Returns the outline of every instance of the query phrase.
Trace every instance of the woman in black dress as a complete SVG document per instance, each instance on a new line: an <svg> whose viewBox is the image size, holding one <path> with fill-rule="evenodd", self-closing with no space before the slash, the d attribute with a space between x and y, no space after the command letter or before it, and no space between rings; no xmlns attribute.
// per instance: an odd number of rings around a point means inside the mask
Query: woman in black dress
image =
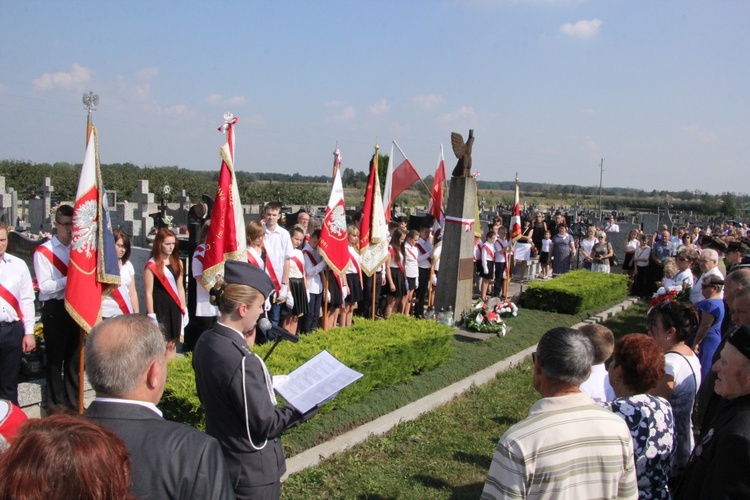
<svg viewBox="0 0 750 500"><path fill-rule="evenodd" d="M161 228L157 233L152 246L151 256L144 271L144 284L147 313L161 325L171 352L175 349L176 343L180 341L183 327L183 317L186 313L186 305L182 264L179 258L176 234L165 228Z"/></svg>

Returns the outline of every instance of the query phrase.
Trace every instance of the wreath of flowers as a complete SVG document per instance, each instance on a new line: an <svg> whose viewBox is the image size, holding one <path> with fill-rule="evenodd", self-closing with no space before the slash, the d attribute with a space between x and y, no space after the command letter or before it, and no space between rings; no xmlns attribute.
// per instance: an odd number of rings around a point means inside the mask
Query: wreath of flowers
<svg viewBox="0 0 750 500"><path fill-rule="evenodd" d="M676 286L660 287L653 295L651 299L651 307L649 313L653 308L658 307L665 303L671 303L676 301L687 302L690 300L691 286L674 285Z"/></svg>
<svg viewBox="0 0 750 500"><path fill-rule="evenodd" d="M518 308L512 301L493 298L485 302L479 299L473 305L465 314L465 319L467 328L473 331L485 333L496 333L505 337L508 328L502 318L517 316L518 312Z"/></svg>

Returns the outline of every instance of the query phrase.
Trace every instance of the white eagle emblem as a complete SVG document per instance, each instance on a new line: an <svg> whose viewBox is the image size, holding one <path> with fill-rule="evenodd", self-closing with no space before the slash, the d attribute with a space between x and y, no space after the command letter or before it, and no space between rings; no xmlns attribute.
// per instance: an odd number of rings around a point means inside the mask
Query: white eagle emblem
<svg viewBox="0 0 750 500"><path fill-rule="evenodd" d="M98 213L98 208L96 200L91 200L82 204L76 211L74 218L74 227L73 236L71 244L74 250L80 252L85 252L87 258L91 256L92 252L96 250L97 221Z"/></svg>
<svg viewBox="0 0 750 500"><path fill-rule="evenodd" d="M331 216L327 223L328 228L331 234L335 236L340 237L345 234L347 229L345 212L343 206L337 205L332 209Z"/></svg>

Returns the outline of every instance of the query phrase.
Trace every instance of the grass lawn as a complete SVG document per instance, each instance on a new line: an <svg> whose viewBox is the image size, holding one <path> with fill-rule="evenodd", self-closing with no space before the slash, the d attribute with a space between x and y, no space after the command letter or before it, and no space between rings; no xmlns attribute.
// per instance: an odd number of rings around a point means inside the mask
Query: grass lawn
<svg viewBox="0 0 750 500"><path fill-rule="evenodd" d="M291 476L282 486L282 498L339 498L366 499L401 498L476 499L480 495L497 441L509 426L526 417L530 407L539 397L532 385L530 361L497 376L493 382L469 391L448 404L413 421L400 424L383 436L372 437L366 442L324 461L320 465ZM581 318L564 315L552 315L524 310L522 317L514 318L513 331L504 339L500 338L479 344L468 344L466 351L458 356L465 362L473 364L479 360L487 361L486 366L495 362L498 349L508 348L511 342L516 344L507 355L514 353L535 342L550 327L576 324ZM646 304L638 304L605 323L618 337L628 333L645 331ZM441 368L443 375L458 376L462 366L460 360ZM419 385L424 376L416 378L410 386ZM535 323L533 327L523 328L527 322ZM478 370L471 367L469 374Z"/></svg>

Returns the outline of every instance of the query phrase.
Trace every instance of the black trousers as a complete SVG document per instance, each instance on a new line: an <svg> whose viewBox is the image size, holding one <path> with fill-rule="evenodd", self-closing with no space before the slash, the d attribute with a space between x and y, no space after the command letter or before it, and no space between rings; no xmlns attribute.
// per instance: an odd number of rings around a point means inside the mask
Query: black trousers
<svg viewBox="0 0 750 500"><path fill-rule="evenodd" d="M302 327L300 331L302 333L310 333L319 327L319 320L322 303L323 293L319 293L317 294L310 294L309 309L308 314L304 315L301 322Z"/></svg>
<svg viewBox="0 0 750 500"><path fill-rule="evenodd" d="M430 284L430 268L420 268L418 269L419 273L419 285L416 290L416 303L414 312L416 317L420 318L424 318L424 312L425 302L428 292Z"/></svg>
<svg viewBox="0 0 750 500"><path fill-rule="evenodd" d="M506 262L494 262L494 271L495 275L493 296L497 297L501 297L503 293L503 289L505 278Z"/></svg>
<svg viewBox="0 0 750 500"><path fill-rule="evenodd" d="M6 399L18 406L18 382L21 364L22 354L22 343L24 335L24 325L19 321L0 325L0 399Z"/></svg>
<svg viewBox="0 0 750 500"><path fill-rule="evenodd" d="M79 335L80 328L66 311L63 300L48 300L44 304L41 316L47 356L46 374L47 388L47 401L49 406L65 406L72 409L78 410L79 370L79 358L80 354Z"/></svg>
<svg viewBox="0 0 750 500"><path fill-rule="evenodd" d="M202 333L213 328L216 318L215 316L208 317L196 316L191 318L189 323L185 330L183 348L183 352L192 352L195 346Z"/></svg>

